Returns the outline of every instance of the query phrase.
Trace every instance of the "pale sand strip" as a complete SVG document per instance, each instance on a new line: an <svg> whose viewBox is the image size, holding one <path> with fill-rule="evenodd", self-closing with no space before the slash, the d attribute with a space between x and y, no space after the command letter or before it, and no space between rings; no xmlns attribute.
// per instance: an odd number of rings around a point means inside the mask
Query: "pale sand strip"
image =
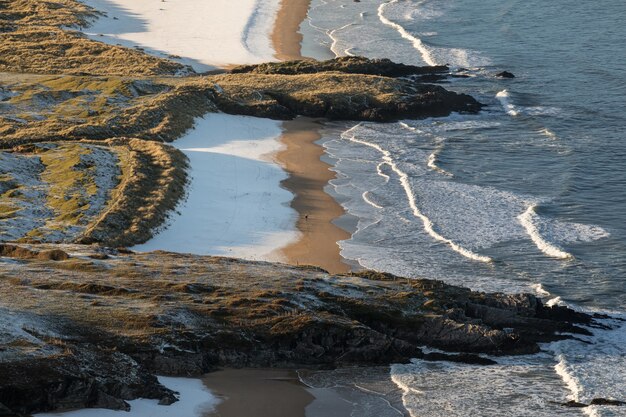
<svg viewBox="0 0 626 417"><path fill-rule="evenodd" d="M128 47L139 46L149 53L161 57L167 57L183 64L191 65L198 72L226 68L232 65L260 63L273 60L274 50L271 36L280 0L95 0L80 0L84 3L107 14L96 20L85 32L92 39L111 44L121 44Z"/></svg>
<svg viewBox="0 0 626 417"><path fill-rule="evenodd" d="M333 273L349 272L350 267L342 262L337 241L350 238L350 234L331 222L343 214L344 210L324 189L330 179L336 178L334 172L330 171L330 166L320 159L324 152L322 147L314 143L321 138L318 132L320 126L313 119L299 118L295 120L284 122L281 141L287 147L276 155L276 159L290 175L281 184L295 195L290 205L300 214L296 225L301 234L300 239L282 249L282 253L289 263L301 265L305 264L319 266Z"/></svg>
<svg viewBox="0 0 626 417"><path fill-rule="evenodd" d="M204 417L246 417L250 416L259 417L305 417L305 407L314 400L314 396L309 393L306 388L299 380L295 371L278 369L229 369L210 373L203 378L204 382L214 395L223 400L219 403L214 411L206 413Z"/></svg>

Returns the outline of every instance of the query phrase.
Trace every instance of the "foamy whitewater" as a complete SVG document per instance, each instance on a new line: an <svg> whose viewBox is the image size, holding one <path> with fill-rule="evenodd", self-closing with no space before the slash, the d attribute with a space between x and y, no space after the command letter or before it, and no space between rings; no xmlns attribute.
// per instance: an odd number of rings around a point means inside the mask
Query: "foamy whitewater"
<svg viewBox="0 0 626 417"><path fill-rule="evenodd" d="M303 25L303 54L318 58L359 55L418 65L446 64L467 77L451 79L444 87L472 95L486 106L480 114L391 123L336 123L325 126L322 142L338 176L331 187L348 214L358 220L351 238L340 243L342 256L363 266L410 277L434 278L480 290L535 293L547 303L611 315L588 336L544 345L538 355L494 359L499 363L490 367L416 361L384 367L312 372L301 379L313 390L341 409L363 417L412 416L626 416L626 407L563 408L560 403L571 400L586 402L598 397L626 400L626 192L626 135L626 62L621 56L626 29L622 21L626 11L623 0L605 0L602 4L564 0L512 2L493 0L312 0L308 19ZM139 250L161 249L272 260L276 249L295 237L295 213L286 206L292 196L278 186L286 174L265 156L278 148L279 125L274 121L210 114L175 145L190 157L192 179L188 197L163 231ZM108 14L84 31L97 40L142 48L151 53L171 57L200 71L229 64L273 60L269 35L279 0L165 0L85 0ZM505 69L516 74L515 80L494 76ZM308 411L324 405L313 401Z"/></svg>
<svg viewBox="0 0 626 417"><path fill-rule="evenodd" d="M602 312L616 318L602 321L605 328L589 328L594 335L543 345L541 354L514 358L492 358L500 364L487 367L415 361L410 364L392 366L387 378L379 372L317 375L306 383L313 387L337 386L346 400L380 405L375 412L361 411L362 416L398 416L398 407L405 407L412 416L550 416L559 415L626 416L626 407L595 406L582 409L565 408L558 404L571 400L587 402L599 397L626 400L626 328L625 323L626 277L626 138L622 130L626 123L626 63L616 57L626 32L618 17L626 13L623 2L610 0L599 8L583 2L553 1L502 2L495 0L360 0L313 0L308 20L303 24L305 54L315 57L362 55L418 65L446 64L468 77L451 79L444 87L472 95L487 106L478 114L384 124L340 122L327 125L322 142L338 176L331 186L348 214L358 219L352 238L340 243L342 256L365 267L407 276L434 278L484 291L527 291L544 298L547 305L564 304L583 311ZM514 72L516 79L500 79L494 75L504 70ZM361 390L370 383L377 388Z"/></svg>

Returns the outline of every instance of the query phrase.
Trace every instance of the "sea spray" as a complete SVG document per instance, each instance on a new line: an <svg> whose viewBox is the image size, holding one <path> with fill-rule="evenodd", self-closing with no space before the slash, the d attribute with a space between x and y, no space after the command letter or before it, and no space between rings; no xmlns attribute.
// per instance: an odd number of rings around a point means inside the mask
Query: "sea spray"
<svg viewBox="0 0 626 417"><path fill-rule="evenodd" d="M510 96L509 92L506 89L501 91L496 94L496 98L499 100L501 104L504 109L509 115L514 117L519 115L519 112L516 106L511 103Z"/></svg>

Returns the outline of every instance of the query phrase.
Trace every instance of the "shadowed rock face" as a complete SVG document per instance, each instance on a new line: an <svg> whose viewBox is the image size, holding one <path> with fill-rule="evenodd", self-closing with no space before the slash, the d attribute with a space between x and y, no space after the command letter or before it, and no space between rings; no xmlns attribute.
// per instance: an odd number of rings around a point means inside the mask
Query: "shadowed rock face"
<svg viewBox="0 0 626 417"><path fill-rule="evenodd" d="M167 253L129 254L83 246L32 245L21 250L5 247L4 255L29 254L0 264L1 317L11 316L11 323L0 322L0 366L4 372L0 384L0 404L11 410L22 413L96 405L123 409L124 401L138 396L168 400L169 395L150 374L198 375L220 366L258 366L325 367L384 364L418 358L490 364L475 353L520 354L538 351L537 342L567 338L560 333L587 333L579 324L591 324L594 318L563 308L547 308L533 295L484 294L430 280L409 280L372 272L334 276L316 268ZM64 249L68 259L52 261L37 255L51 248ZM442 348L452 354L422 354L420 345Z"/></svg>

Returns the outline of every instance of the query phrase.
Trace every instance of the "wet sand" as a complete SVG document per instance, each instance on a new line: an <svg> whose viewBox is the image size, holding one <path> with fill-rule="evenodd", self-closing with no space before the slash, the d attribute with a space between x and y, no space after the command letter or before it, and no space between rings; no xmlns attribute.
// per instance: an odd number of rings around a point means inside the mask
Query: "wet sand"
<svg viewBox="0 0 626 417"><path fill-rule="evenodd" d="M296 225L301 234L300 239L281 250L283 257L289 263L299 265L313 265L321 267L332 273L350 272L351 267L345 263L339 253L338 241L350 238L350 234L331 222L335 219L344 214L344 210L324 189L330 179L335 178L335 174L326 163L320 160L324 152L322 147L314 142L320 139L318 131L320 126L315 120L307 118L299 118L283 123L283 133L280 140L287 147L274 157L290 176L281 183L285 188L295 194L290 206L300 214Z"/></svg>
<svg viewBox="0 0 626 417"><path fill-rule="evenodd" d="M206 387L210 389L212 393L222 400L213 411L206 413L204 417L304 417L306 408L315 398L299 380L295 371L278 369L227 369L208 374L203 379Z"/></svg>
<svg viewBox="0 0 626 417"><path fill-rule="evenodd" d="M277 14L271 38L275 51L275 57L281 61L301 59L301 44L303 37L299 32L299 28L307 15L310 4L310 0L281 0L281 4Z"/></svg>

